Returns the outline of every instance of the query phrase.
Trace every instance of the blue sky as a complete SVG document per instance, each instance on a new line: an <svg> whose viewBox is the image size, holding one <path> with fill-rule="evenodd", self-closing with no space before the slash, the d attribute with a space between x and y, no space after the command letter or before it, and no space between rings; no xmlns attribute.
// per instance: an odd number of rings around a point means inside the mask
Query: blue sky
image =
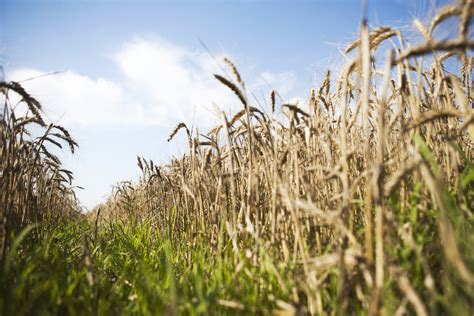
<svg viewBox="0 0 474 316"><path fill-rule="evenodd" d="M310 88L321 81L326 67L337 68L344 60L339 49L356 36L361 17L361 4L358 0L333 1L249 1L78 1L0 0L0 62L9 80L20 80L55 71L62 71L55 75L24 82L24 86L42 102L47 117L69 128L81 146L77 155L64 155L65 164L76 173L76 184L86 188L78 194L84 206L91 207L106 198L113 184L121 180L137 179L136 155L140 155L165 163L173 156L185 152L183 140L167 144L166 139L171 129L180 121L199 126L202 133L216 121L214 113L219 110L234 111L239 108L235 98L212 78L212 73L222 71L215 61L228 56L237 64L247 83L248 90L264 103L270 92L267 82L289 100L305 97ZM410 31L410 22L414 16L424 21L438 1L368 0L369 23L374 26L388 24ZM204 49L199 39L205 43L211 54Z"/></svg>

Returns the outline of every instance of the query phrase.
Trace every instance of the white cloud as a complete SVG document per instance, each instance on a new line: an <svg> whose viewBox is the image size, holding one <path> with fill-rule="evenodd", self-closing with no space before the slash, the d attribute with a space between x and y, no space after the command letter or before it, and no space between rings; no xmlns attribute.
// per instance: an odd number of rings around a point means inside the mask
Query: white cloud
<svg viewBox="0 0 474 316"><path fill-rule="evenodd" d="M151 122L163 125L170 121L183 121L190 122L195 114L196 123L205 124L213 114L206 109L212 108L213 103L218 104L225 108L230 105L234 105L238 102L231 92L217 82L212 75L219 71L213 59L207 55L182 49L161 39L148 40L136 39L123 45L122 49L115 55L115 59L125 77L126 84L133 92L141 103L145 104L152 115L149 119Z"/></svg>
<svg viewBox="0 0 474 316"><path fill-rule="evenodd" d="M86 76L78 74L72 71L67 71L59 74L43 77L33 80L26 81L22 84L30 94L37 98L42 104L46 115L53 121L59 121L65 125L79 125L79 126L124 124L128 122L138 123L143 120L144 115L142 106L133 102L127 103L123 88L116 83L102 78L92 79ZM44 72L33 69L19 69L12 72L8 79L10 80L17 81L42 75Z"/></svg>
<svg viewBox="0 0 474 316"><path fill-rule="evenodd" d="M212 112L216 104L220 109L236 111L241 105L235 95L214 78L213 74L222 72L212 57L207 54L192 51L173 44L160 38L137 38L123 44L117 53L111 56L121 75L113 80L102 78L92 78L74 71L70 71L26 81L22 85L43 103L46 113L51 119L67 126L77 126L81 127L117 125L156 125L167 128L182 120L190 124L194 121L201 129L209 128L218 119ZM285 94L294 88L296 79L293 73L286 72L277 74L263 72L247 86L252 90L270 91L268 84ZM24 69L15 70L9 74L8 80L20 81L24 79L38 76L46 72L36 69ZM224 56L217 56L218 61Z"/></svg>

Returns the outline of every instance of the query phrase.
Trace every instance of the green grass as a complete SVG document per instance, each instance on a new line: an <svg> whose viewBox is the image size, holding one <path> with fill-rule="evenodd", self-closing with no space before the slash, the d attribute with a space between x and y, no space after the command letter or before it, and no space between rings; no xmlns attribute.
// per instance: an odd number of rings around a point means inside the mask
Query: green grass
<svg viewBox="0 0 474 316"><path fill-rule="evenodd" d="M230 245L217 245L219 255L207 244L171 243L165 236L160 236L149 222L124 224L120 223L105 225L100 229L96 241L91 237L94 233L85 221L67 223L44 229L41 243L32 236L33 230L29 229L29 233L19 246L18 251L11 251L2 268L0 309L3 315L40 314L152 314L165 311L189 314L264 313L274 305L268 298L288 299L288 291L283 291L274 276L277 272L285 277L285 268L263 262L258 265L251 264L248 258L237 258ZM237 303L235 307L228 307L219 299ZM236 262L243 262L239 267Z"/></svg>

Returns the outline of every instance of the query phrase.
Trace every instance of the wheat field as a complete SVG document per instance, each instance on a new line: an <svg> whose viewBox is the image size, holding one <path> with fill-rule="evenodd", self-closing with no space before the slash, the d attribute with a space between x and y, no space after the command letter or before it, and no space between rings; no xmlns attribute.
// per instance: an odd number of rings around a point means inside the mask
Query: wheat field
<svg viewBox="0 0 474 316"><path fill-rule="evenodd" d="M470 36L474 6L472 0L462 0L441 8L429 24L412 23L419 33L419 42L410 42L400 30L386 26L371 28L363 20L357 39L348 44L344 53L348 61L339 73L329 69L321 85L310 90L308 105L286 103L277 90L268 92L268 109L253 103L237 67L228 58L222 61L232 75L214 74L224 89L230 89L241 104L241 110L230 117L222 111L219 125L205 133L180 121L167 140L184 137L189 141L185 154L162 166L142 157L137 157L140 181L118 183L107 202L84 215L74 194L73 173L63 167L54 150L75 150L78 145L65 127L44 122L41 104L17 82L0 82L2 98L0 157L0 315L41 314L164 314L387 315L472 315L474 311L474 122L472 78L474 41ZM435 38L435 31L456 16L457 35L446 39Z"/></svg>

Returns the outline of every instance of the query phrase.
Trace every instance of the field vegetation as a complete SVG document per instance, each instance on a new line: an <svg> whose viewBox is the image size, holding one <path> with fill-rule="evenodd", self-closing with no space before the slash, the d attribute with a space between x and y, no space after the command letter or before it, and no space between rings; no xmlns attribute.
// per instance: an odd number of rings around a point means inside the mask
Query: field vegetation
<svg viewBox="0 0 474 316"><path fill-rule="evenodd" d="M472 78L474 40L472 34L473 1L463 0L441 8L429 24L414 21L420 40L411 44L398 29L386 26L369 28L367 21L362 21L358 38L346 46L347 63L339 74L330 69L321 85L310 90L308 105L287 103L277 91L270 91L266 106L254 103L236 66L225 58L228 74L215 74L216 79L235 94L243 108L231 116L221 113L221 124L205 133L180 122L168 138L187 137L188 152L163 166L138 156L137 162L142 174L139 181L118 183L109 200L89 214L81 213L73 191L72 172L63 168L52 147L76 150L77 145L65 128L43 121L40 104L16 82L0 82L0 91L3 96L0 151L0 315L43 314L257 314L299 315L310 314L365 315L472 315L474 311L474 122ZM456 34L447 38L437 38L438 30L457 25Z"/></svg>

